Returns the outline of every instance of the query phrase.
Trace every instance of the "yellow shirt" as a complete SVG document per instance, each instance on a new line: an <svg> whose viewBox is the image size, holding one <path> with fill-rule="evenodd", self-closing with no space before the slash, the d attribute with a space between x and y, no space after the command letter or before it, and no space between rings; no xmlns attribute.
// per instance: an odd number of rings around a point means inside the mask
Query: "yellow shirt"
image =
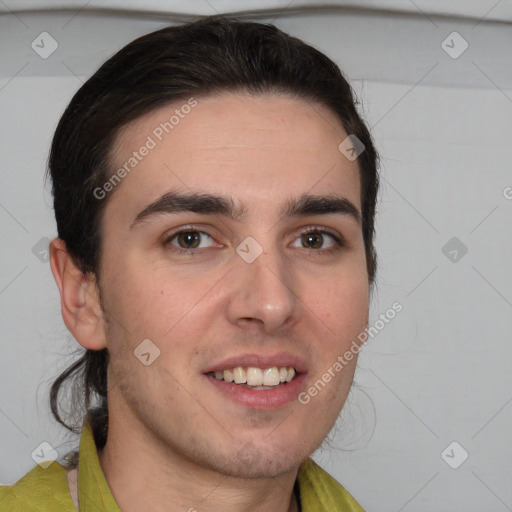
<svg viewBox="0 0 512 512"><path fill-rule="evenodd" d="M65 467L54 460L45 470L38 464L13 485L0 487L0 512L75 512L76 509L70 494ZM80 439L78 469L78 500L80 512L122 512L111 492L99 462L92 430L88 422L84 421ZM299 469L298 482L302 512L365 512L359 505L339 483L309 458Z"/></svg>

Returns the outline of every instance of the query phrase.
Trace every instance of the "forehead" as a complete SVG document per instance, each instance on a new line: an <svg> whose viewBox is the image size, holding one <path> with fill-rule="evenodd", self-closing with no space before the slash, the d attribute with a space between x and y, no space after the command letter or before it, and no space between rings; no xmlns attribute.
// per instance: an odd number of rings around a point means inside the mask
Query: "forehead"
<svg viewBox="0 0 512 512"><path fill-rule="evenodd" d="M313 194L335 193L347 197L360 209L360 191L358 161L350 161L339 151L338 146L347 136L337 116L325 106L289 96L273 94L252 95L240 93L223 93L215 96L201 96L194 98L195 104L186 98L161 107L126 125L118 134L111 154L113 171L124 167L129 170L115 191L112 201L117 202L118 195L138 209L170 190L176 190L222 194L237 198L237 204L259 204L260 213L275 205L281 207L281 202L290 197L297 197L306 192Z"/></svg>

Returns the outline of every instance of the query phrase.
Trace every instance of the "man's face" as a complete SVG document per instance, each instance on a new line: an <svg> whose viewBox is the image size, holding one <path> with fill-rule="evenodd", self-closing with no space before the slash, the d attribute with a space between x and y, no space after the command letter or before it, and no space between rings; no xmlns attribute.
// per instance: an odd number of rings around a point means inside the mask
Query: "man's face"
<svg viewBox="0 0 512 512"><path fill-rule="evenodd" d="M333 112L320 105L276 95L251 96L227 93L214 97L198 97L198 103L160 142L152 132L187 101L158 109L125 127L117 141L114 167L115 171L151 137L157 145L131 170L108 199L102 223L101 289L104 308L112 317L106 330L109 355L109 405L111 418L125 426L127 435L137 435L155 448L155 458L163 453L230 475L244 477L275 476L294 469L318 447L332 427L344 403L353 378L356 356L305 405L296 398L300 392L307 392L350 346L367 323L369 289L361 224L349 213L320 213L315 209L288 217L283 209L304 195L343 197L361 211L358 163L347 159L337 148L347 136ZM244 209L245 215L237 219L225 215L184 211L155 213L132 225L140 212L167 193L206 194L231 198L236 209ZM300 372L291 382L267 389L254 389L238 383L217 380L210 371L234 371L240 380L246 372L257 382L260 370L293 366ZM149 355L137 358L134 350L145 340L144 348ZM276 370L269 370L267 378L276 379ZM345 246L339 246L335 237L343 238Z"/></svg>

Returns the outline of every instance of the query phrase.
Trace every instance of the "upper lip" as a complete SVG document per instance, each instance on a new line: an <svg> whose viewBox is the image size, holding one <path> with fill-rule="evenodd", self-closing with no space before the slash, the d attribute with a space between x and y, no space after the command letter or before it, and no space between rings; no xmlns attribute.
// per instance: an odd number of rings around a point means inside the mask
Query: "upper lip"
<svg viewBox="0 0 512 512"><path fill-rule="evenodd" d="M211 365L204 373L207 373L240 367L255 367L264 369L274 367L293 367L297 372L302 373L306 372L306 364L302 358L288 352L280 352L273 354L265 355L261 354L251 353L231 356Z"/></svg>

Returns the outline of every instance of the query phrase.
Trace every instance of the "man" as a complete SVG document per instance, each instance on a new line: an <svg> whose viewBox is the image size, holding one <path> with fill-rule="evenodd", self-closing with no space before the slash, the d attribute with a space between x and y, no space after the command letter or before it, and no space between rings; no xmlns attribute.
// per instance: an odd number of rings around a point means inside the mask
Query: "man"
<svg viewBox="0 0 512 512"><path fill-rule="evenodd" d="M163 511L362 511L345 489L310 459L337 420L352 383L357 357L341 358L360 338L368 322L369 296L377 265L373 245L375 205L378 187L377 158L369 133L356 111L351 89L336 66L325 55L271 26L214 16L191 24L166 28L133 41L105 63L75 95L56 129L49 160L58 232L50 247L52 273L60 290L63 321L86 353L52 387L52 412L64 426L56 407L59 387L72 373L82 370L81 390L85 403L78 461L67 467L58 463L35 468L13 486L0 488L0 510ZM91 396L99 399L99 407L89 408Z"/></svg>

